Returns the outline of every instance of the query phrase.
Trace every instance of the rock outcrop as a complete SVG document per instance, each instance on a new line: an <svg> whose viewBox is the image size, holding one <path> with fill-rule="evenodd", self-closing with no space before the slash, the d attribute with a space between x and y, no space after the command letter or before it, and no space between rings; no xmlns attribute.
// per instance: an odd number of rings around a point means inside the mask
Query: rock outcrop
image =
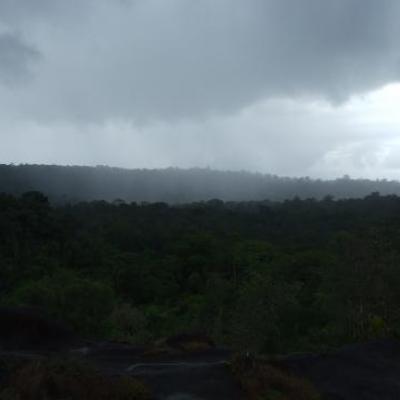
<svg viewBox="0 0 400 400"><path fill-rule="evenodd" d="M3 351L28 350L32 351L39 350L60 350L64 348L68 348L74 343L78 341L72 331L66 325L47 316L39 310L31 308L9 307L0 307L0 347Z"/></svg>
<svg viewBox="0 0 400 400"><path fill-rule="evenodd" d="M316 355L307 354L287 357L280 361L281 365L289 370L294 374L307 378L323 395L323 399L330 400L400 400L400 342L396 340L380 340L366 343L349 345L331 353Z"/></svg>

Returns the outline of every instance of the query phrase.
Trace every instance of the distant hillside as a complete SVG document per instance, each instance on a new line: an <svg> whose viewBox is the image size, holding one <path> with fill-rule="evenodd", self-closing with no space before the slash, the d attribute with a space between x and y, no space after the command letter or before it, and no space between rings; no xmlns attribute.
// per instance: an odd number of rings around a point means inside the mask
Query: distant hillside
<svg viewBox="0 0 400 400"><path fill-rule="evenodd" d="M217 198L226 201L269 200L282 200L295 197L320 199L328 195L338 198L359 198L375 192L400 195L400 183L396 181L359 179L355 180L345 177L339 179L323 181L306 178L292 178L256 173L219 171L199 168L187 169L168 168L164 169L124 169L101 166L93 167L45 165L0 165L0 192L19 194L32 190L42 191L53 201L105 200L110 201L120 199L125 201L182 203L208 200Z"/></svg>

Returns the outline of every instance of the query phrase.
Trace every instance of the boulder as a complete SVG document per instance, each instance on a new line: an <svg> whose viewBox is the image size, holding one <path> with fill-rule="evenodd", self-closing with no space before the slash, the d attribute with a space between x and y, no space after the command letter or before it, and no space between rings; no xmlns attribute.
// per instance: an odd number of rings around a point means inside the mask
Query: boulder
<svg viewBox="0 0 400 400"><path fill-rule="evenodd" d="M19 307L0 307L0 347L3 351L24 350L58 350L65 349L77 342L77 338L69 328L61 322L47 316L39 310L31 308Z"/></svg>

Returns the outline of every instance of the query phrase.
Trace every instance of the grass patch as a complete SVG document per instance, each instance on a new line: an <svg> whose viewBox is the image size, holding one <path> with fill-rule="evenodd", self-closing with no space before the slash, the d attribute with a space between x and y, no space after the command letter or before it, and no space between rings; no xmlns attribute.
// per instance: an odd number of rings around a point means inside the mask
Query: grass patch
<svg viewBox="0 0 400 400"><path fill-rule="evenodd" d="M321 397L313 386L308 381L292 375L287 372L268 363L267 360L244 356L235 356L231 363L231 368L234 375L245 393L248 400L321 400Z"/></svg>
<svg viewBox="0 0 400 400"><path fill-rule="evenodd" d="M147 400L151 398L150 393L146 386L139 381L128 376L118 377L107 377L102 375L88 364L74 360L51 360L47 359L27 362L10 373L5 386L0 393L0 400L88 400L92 399L101 400Z"/></svg>

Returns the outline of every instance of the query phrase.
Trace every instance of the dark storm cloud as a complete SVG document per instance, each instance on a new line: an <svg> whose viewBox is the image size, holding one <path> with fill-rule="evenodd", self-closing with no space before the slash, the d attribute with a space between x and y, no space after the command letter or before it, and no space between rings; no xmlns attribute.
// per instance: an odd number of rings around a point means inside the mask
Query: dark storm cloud
<svg viewBox="0 0 400 400"><path fill-rule="evenodd" d="M0 0L0 162L37 162L122 165L127 167L206 166L228 169L247 169L286 174L312 174L316 176L331 176L352 172L374 176L385 170L385 158L397 159L400 153L398 105L400 99L400 85L386 85L400 81L400 0L45 0ZM391 162L390 176L400 175Z"/></svg>
<svg viewBox="0 0 400 400"><path fill-rule="evenodd" d="M339 0L331 1L309 0L301 1L279 0L265 3L265 8L261 7L258 26L262 26L263 14L268 16L267 28L259 33L260 37L270 37L265 52L260 51L264 56L262 60L266 74L260 77L260 83L264 79L271 91L283 94L317 94L335 100L342 100L354 93L366 91L400 78L400 47L397 39L400 32L398 21L400 14L399 2L395 0Z"/></svg>
<svg viewBox="0 0 400 400"><path fill-rule="evenodd" d="M325 98L333 102L342 102L352 94L366 91L400 79L400 23L400 3L396 0L338 0L332 1L310 0L230 0L189 2L185 0L105 1L68 2L39 0L40 7L34 9L31 2L23 0L24 17L28 13L47 16L34 25L38 47L42 48L48 61L39 75L32 108L30 95L21 103L42 118L51 117L94 121L120 117L137 120L188 118L235 111L260 99L280 96ZM51 21L55 19L60 23L55 28ZM21 7L13 6L19 10L15 14L22 15ZM18 2L7 2L10 14L11 5ZM69 18L68 23L59 22L65 17Z"/></svg>
<svg viewBox="0 0 400 400"><path fill-rule="evenodd" d="M70 19L71 15L75 17L92 5L95 0L42 0L0 0L0 20L6 24L14 24L25 23L31 20L55 18L59 20L64 19ZM49 19L48 22L52 23Z"/></svg>
<svg viewBox="0 0 400 400"><path fill-rule="evenodd" d="M10 85L25 82L31 75L30 67L32 63L38 59L40 55L38 51L23 41L19 35L8 33L0 34L0 83Z"/></svg>

